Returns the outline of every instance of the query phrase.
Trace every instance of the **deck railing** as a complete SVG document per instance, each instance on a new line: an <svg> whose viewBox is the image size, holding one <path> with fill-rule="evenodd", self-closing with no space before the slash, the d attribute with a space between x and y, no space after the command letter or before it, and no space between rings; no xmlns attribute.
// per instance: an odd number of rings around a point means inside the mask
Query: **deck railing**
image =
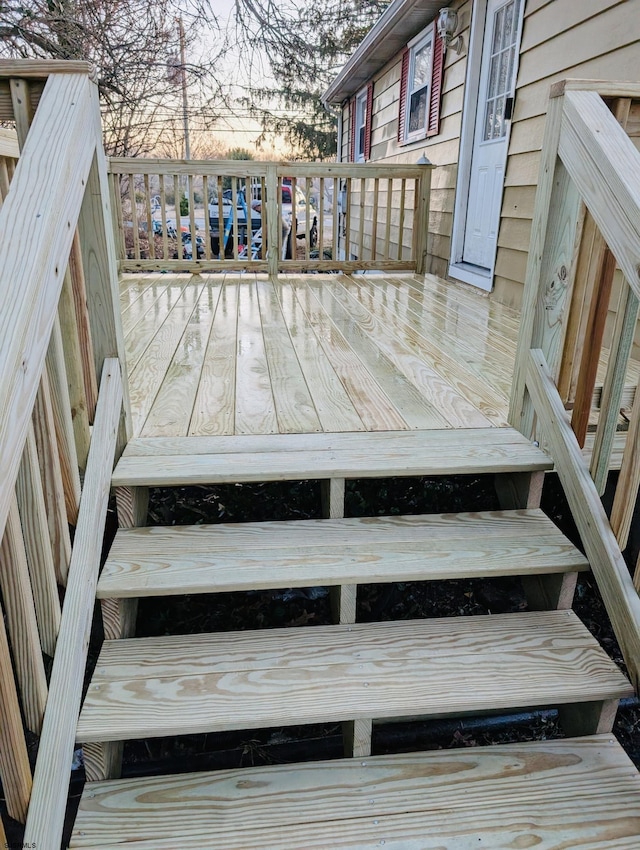
<svg viewBox="0 0 640 850"><path fill-rule="evenodd" d="M280 271L340 270L351 271L366 269L424 271L428 224L431 165L393 165L338 163L275 163L251 161L201 161L111 158L109 168L120 271L153 270L177 270L204 271L241 270L268 271L273 277Z"/></svg>
<svg viewBox="0 0 640 850"><path fill-rule="evenodd" d="M638 372L630 363L637 328L640 299L640 155L624 127L634 132L640 112L640 85L569 80L552 87L541 161L509 420L525 434L548 444L635 686L640 682L640 603L636 588L640 588L640 566L635 567L635 589L620 551L626 547L640 484L640 394L637 390ZM622 449L622 459L609 523L599 497L604 491L615 451ZM597 377L607 363L596 410L594 400ZM586 442L591 450L589 467L581 452ZM593 419L595 432L587 434Z"/></svg>
<svg viewBox="0 0 640 850"><path fill-rule="evenodd" d="M116 435L126 435L128 404L120 371L123 347L118 316L117 266L111 232L106 163L102 149L98 95L88 63L0 61L0 120L13 123L16 131L0 134L1 240L0 247L0 465L0 582L4 610L0 612L0 775L9 815L28 824L24 845L59 850L93 607L86 590L98 572ZM41 737L33 780L25 729ZM51 675L47 678L45 656L54 657ZM58 588L67 586L62 608ZM104 376L98 393L96 375Z"/></svg>

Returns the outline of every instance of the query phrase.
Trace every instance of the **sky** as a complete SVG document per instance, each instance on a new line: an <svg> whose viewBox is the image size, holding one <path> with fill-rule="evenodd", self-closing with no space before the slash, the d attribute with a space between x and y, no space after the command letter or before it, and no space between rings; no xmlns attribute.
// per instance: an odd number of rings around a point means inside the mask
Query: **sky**
<svg viewBox="0 0 640 850"><path fill-rule="evenodd" d="M244 147L256 154L273 153L284 155L285 145L283 140L275 140L260 150L256 149L256 141L261 131L260 125L255 119L248 115L247 108L235 103L230 111L226 111L218 126L217 136L228 148ZM225 60L226 73L224 75L232 90L232 97L240 97L256 77L262 86L269 77L268 60L256 50L250 58L242 54L239 49L232 46ZM212 6L218 18L222 30L220 37L226 38L229 44L233 45L235 41L235 0L212 0Z"/></svg>

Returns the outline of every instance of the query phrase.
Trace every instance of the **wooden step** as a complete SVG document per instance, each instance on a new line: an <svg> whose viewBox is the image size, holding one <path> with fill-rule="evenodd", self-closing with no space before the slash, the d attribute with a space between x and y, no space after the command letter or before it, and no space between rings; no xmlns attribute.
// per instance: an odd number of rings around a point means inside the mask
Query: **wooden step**
<svg viewBox="0 0 640 850"><path fill-rule="evenodd" d="M539 509L418 516L407 516L123 529L118 531L99 581L97 597L135 597L321 585L561 573L589 569L586 559Z"/></svg>
<svg viewBox="0 0 640 850"><path fill-rule="evenodd" d="M553 705L610 700L633 694L629 683L573 613L565 611L315 627L108 641L104 643L80 716L77 733L78 742L112 741L170 735L358 719L381 719L413 715L447 715L548 704Z"/></svg>
<svg viewBox="0 0 640 850"><path fill-rule="evenodd" d="M432 476L549 470L553 467L550 458L513 428L478 428L416 431L292 434L256 436L163 438L136 438L129 442L113 474L113 486L171 486L233 482L426 475Z"/></svg>
<svg viewBox="0 0 640 850"><path fill-rule="evenodd" d="M248 768L193 774L92 783L85 786L70 844L71 850L174 850L178 847L196 847L200 850L360 850L385 846L385 850L513 850L519 848L594 850L636 850L640 835L640 776L618 743L607 734L593 737L374 757L370 758Z"/></svg>

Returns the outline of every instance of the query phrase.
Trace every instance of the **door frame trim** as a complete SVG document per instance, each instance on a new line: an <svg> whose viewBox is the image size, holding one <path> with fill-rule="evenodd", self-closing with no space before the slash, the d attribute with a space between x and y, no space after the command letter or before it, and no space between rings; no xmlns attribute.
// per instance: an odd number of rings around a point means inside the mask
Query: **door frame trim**
<svg viewBox="0 0 640 850"><path fill-rule="evenodd" d="M485 291L491 291L493 287L497 248L490 268L474 273L468 264L463 263L463 251L470 184L472 155L479 95L479 89L483 42L489 0L477 0L472 5L472 9L462 114L462 118L452 228L451 247L448 275L453 278L475 286ZM514 77L516 91L526 0L521 0L521 4L518 25L518 48L515 60ZM507 129L506 140L507 159L505 163L505 178L512 124L511 120ZM503 181L500 209L501 216L504 181Z"/></svg>

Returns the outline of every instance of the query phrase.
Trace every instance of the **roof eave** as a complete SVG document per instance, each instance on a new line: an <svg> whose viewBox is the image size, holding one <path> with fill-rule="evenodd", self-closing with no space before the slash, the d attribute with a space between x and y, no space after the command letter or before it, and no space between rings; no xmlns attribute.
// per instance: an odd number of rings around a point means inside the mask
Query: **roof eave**
<svg viewBox="0 0 640 850"><path fill-rule="evenodd" d="M394 0L367 34L325 92L322 98L324 105L341 104L366 84L376 72L398 53L402 46L430 22L443 4L442 0Z"/></svg>

